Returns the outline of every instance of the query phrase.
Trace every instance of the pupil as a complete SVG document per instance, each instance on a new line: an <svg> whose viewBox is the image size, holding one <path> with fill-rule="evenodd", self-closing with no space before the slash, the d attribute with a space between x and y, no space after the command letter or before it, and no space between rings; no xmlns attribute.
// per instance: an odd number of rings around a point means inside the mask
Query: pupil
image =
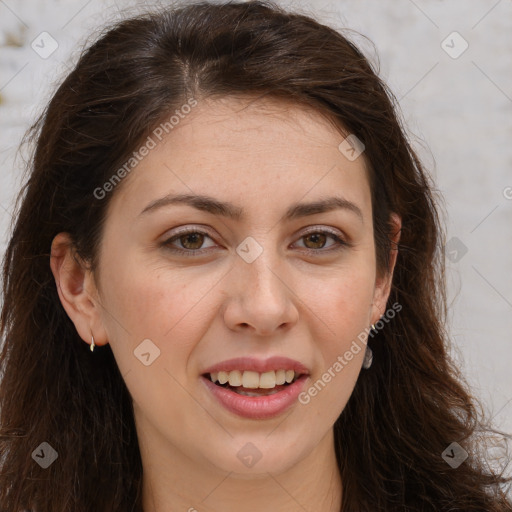
<svg viewBox="0 0 512 512"><path fill-rule="evenodd" d="M188 249L196 249L200 248L203 242L203 235L199 233L191 233L181 236L180 238L183 246ZM191 244L187 243L184 243L183 240L188 240L192 239L196 242L192 241L192 247L190 247Z"/></svg>
<svg viewBox="0 0 512 512"><path fill-rule="evenodd" d="M320 239L320 245L315 246L314 248L321 248L325 243L326 235L321 233L314 233L316 234L307 235L305 240L310 239L317 239L315 240L317 241L313 240L313 244L318 244L318 239Z"/></svg>

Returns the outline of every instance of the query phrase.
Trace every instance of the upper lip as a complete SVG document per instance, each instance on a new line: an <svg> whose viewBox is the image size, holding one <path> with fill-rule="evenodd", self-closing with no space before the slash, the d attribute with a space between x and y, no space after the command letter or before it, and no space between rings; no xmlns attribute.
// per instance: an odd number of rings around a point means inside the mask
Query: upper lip
<svg viewBox="0 0 512 512"><path fill-rule="evenodd" d="M206 369L202 372L203 374L224 371L228 372L233 370L248 371L254 371L260 373L262 373L274 370L293 370L299 374L305 374L309 375L309 371L307 367L298 361L282 356L275 356L264 360L251 357L240 357L220 362Z"/></svg>

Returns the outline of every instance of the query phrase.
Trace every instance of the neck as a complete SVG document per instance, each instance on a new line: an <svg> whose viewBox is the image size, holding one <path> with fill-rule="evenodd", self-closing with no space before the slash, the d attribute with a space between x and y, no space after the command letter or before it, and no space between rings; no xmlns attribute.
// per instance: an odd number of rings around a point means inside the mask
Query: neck
<svg viewBox="0 0 512 512"><path fill-rule="evenodd" d="M264 472L249 475L223 471L210 463L199 463L186 456L179 448L163 441L158 433L145 426L139 430L139 443L144 472L142 501L144 512L165 512L172 511L195 512L260 512L269 508L277 512L295 512L299 510L306 510L310 512L340 512L341 506L342 488L340 474L335 455L332 428L316 447L304 458L295 462L289 469L280 473ZM162 440L165 446L163 450Z"/></svg>

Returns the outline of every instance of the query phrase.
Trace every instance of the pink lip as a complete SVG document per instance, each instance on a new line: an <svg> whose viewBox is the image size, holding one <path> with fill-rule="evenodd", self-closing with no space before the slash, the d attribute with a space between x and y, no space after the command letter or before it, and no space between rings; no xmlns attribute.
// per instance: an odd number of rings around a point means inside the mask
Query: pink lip
<svg viewBox="0 0 512 512"><path fill-rule="evenodd" d="M243 357L227 360L216 364L204 370L202 374L224 371L228 372L234 370L238 370L242 371L246 370L261 373L273 370L275 371L280 369L287 370L293 369L296 373L309 375L309 370L304 365L297 361L286 357L277 356L262 360L249 357Z"/></svg>
<svg viewBox="0 0 512 512"><path fill-rule="evenodd" d="M267 419L279 415L285 411L296 402L305 385L306 380L310 377L303 375L294 382L273 395L267 396L252 397L240 395L229 389L217 385L212 382L209 377L202 376L201 380L218 401L229 411L243 417L253 419Z"/></svg>

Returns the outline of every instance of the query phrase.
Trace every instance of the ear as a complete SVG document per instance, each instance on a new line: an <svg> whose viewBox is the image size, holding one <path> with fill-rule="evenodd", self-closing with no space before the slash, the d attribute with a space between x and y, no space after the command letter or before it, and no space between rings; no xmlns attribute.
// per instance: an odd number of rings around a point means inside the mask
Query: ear
<svg viewBox="0 0 512 512"><path fill-rule="evenodd" d="M401 228L401 217L395 213L390 214L390 223L392 227L391 232L392 234L390 238L391 242L391 247L389 261L389 266L386 273L382 276L377 276L372 305L371 323L374 324L385 314L387 301L391 290L392 279L398 253L398 243L400 238Z"/></svg>
<svg viewBox="0 0 512 512"><path fill-rule="evenodd" d="M60 233L52 240L50 266L55 279L59 297L63 307L74 324L78 333L83 340L90 344L94 335L95 345L105 345L108 341L107 335L101 320L101 307L98 297L98 292L92 274L83 261L77 254L68 233Z"/></svg>

